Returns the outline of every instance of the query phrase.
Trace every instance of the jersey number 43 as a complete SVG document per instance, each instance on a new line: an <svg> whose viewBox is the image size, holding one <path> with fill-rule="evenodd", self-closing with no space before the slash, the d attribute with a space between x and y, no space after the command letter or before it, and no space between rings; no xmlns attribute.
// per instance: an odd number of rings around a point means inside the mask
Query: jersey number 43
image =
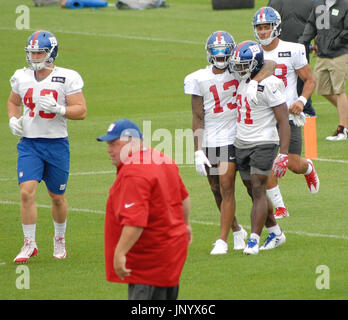
<svg viewBox="0 0 348 320"><path fill-rule="evenodd" d="M35 114L34 110L36 106L36 105L33 101L33 88L29 88L26 93L23 99L23 101L24 105L30 109L29 116L34 118ZM40 96L44 96L48 94L53 93L53 95L56 101L57 101L58 93L56 90L48 89L42 89L40 92ZM57 115L54 113L45 113L43 110L39 111L39 116L43 118L50 119L55 117Z"/></svg>

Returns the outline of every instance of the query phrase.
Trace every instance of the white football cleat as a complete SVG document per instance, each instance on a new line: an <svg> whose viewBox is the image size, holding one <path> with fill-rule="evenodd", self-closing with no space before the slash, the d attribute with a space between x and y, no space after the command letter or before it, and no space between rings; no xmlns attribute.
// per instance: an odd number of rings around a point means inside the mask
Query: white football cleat
<svg viewBox="0 0 348 320"><path fill-rule="evenodd" d="M338 126L338 127L335 133L331 136L326 137L326 140L329 141L343 141L348 139L348 130L342 126Z"/></svg>
<svg viewBox="0 0 348 320"><path fill-rule="evenodd" d="M243 253L247 255L255 255L259 253L259 245L257 240L253 238L249 238L248 241L247 245L244 250Z"/></svg>
<svg viewBox="0 0 348 320"><path fill-rule="evenodd" d="M54 237L54 250L53 257L56 259L65 259L67 255L67 253L65 243L65 238L63 237Z"/></svg>
<svg viewBox="0 0 348 320"><path fill-rule="evenodd" d="M282 231L280 235L276 235L275 233L270 233L265 242L260 248L260 250L268 250L273 249L280 246L281 245L286 242L286 238L284 232Z"/></svg>
<svg viewBox="0 0 348 320"><path fill-rule="evenodd" d="M241 226L240 226L241 228L242 229L236 232L233 232L234 240L234 250L242 250L246 248L245 240L247 240L248 234L246 230Z"/></svg>
<svg viewBox="0 0 348 320"><path fill-rule="evenodd" d="M19 254L15 257L14 262L15 263L19 264L23 264L28 262L29 258L34 257L38 255L38 249L35 241L28 238L25 238L24 240L24 244Z"/></svg>
<svg viewBox="0 0 348 320"><path fill-rule="evenodd" d="M213 244L214 246L215 247L211 250L210 254L213 255L226 254L228 250L228 245L224 240L220 239L219 239Z"/></svg>

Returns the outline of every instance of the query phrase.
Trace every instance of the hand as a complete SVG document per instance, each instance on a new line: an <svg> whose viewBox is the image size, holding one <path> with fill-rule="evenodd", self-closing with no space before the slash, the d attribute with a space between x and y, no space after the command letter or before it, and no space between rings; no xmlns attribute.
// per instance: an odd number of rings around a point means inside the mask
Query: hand
<svg viewBox="0 0 348 320"><path fill-rule="evenodd" d="M254 104L257 104L258 100L257 101L257 96L258 82L254 80L251 80L248 84L248 86L246 90L246 96L248 101Z"/></svg>
<svg viewBox="0 0 348 320"><path fill-rule="evenodd" d="M285 174L287 169L288 163L288 155L286 154L281 154L280 152L274 161L272 169L275 177L280 178L282 178Z"/></svg>
<svg viewBox="0 0 348 320"><path fill-rule="evenodd" d="M289 115L289 119L293 121L294 125L295 125L299 127L305 126L304 125L306 121L306 117L304 113L302 111L300 114L296 114L290 113Z"/></svg>
<svg viewBox="0 0 348 320"><path fill-rule="evenodd" d="M205 165L208 165L206 166L211 167L211 165L208 159L202 150L199 150L195 152L195 159L196 169L197 173L201 175L202 176L207 176L207 171L206 173Z"/></svg>
<svg viewBox="0 0 348 320"><path fill-rule="evenodd" d="M13 116L13 117L10 118L9 122L9 126L11 131L13 135L20 136L24 135L23 134L23 127L22 123L23 121L23 117L17 118Z"/></svg>
<svg viewBox="0 0 348 320"><path fill-rule="evenodd" d="M190 224L187 224L186 227L188 233L189 245L192 244L193 239L192 232L192 228Z"/></svg>
<svg viewBox="0 0 348 320"><path fill-rule="evenodd" d="M114 257L114 269L117 274L120 278L122 280L123 280L125 276L130 276L131 270L126 268L126 256L124 255L120 255L120 256L115 254Z"/></svg>
<svg viewBox="0 0 348 320"><path fill-rule="evenodd" d="M304 107L304 105L302 101L298 100L294 102L289 109L289 113L295 114L299 114L303 111Z"/></svg>
<svg viewBox="0 0 348 320"><path fill-rule="evenodd" d="M66 112L66 108L65 107L58 104L52 93L49 94L51 95L48 95L40 96L39 100L39 104L44 111L47 112L59 114L63 116L64 116Z"/></svg>

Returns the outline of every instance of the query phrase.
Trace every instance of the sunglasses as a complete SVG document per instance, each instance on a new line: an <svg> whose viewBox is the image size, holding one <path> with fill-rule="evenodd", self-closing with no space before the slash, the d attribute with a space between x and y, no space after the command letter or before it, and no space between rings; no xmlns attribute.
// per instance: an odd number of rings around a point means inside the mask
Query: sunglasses
<svg viewBox="0 0 348 320"><path fill-rule="evenodd" d="M230 53L230 48L226 47L224 48L211 48L210 50L212 55L224 54L225 55Z"/></svg>

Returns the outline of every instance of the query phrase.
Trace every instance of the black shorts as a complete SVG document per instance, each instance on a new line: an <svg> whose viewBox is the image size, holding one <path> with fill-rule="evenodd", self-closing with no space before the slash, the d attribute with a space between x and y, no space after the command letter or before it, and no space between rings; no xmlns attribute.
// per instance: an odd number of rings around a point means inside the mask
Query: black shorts
<svg viewBox="0 0 348 320"><path fill-rule="evenodd" d="M249 148L241 149L243 148L236 148L236 155L237 167L243 180L250 180L250 174L262 174L268 177L272 169L273 162L277 155L279 147L279 145L275 144L262 144L264 145L259 145Z"/></svg>
<svg viewBox="0 0 348 320"><path fill-rule="evenodd" d="M179 287L178 286L170 287L161 287L143 284L128 284L128 299L131 300L175 300L177 299Z"/></svg>
<svg viewBox="0 0 348 320"><path fill-rule="evenodd" d="M235 145L231 144L232 145L228 145L219 147L203 147L203 150L209 161L213 167L217 166L219 162L232 162L236 163Z"/></svg>

